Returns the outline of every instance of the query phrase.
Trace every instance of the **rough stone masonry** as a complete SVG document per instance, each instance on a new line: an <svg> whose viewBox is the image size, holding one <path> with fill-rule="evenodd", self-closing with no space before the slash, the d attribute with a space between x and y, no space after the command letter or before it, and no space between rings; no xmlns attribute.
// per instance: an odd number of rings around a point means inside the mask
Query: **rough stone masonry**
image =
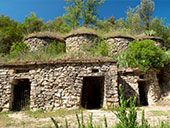
<svg viewBox="0 0 170 128"><path fill-rule="evenodd" d="M101 98L102 102L101 101L100 107L105 106L103 107L108 107L112 105L118 105L118 101L117 78L117 69L116 62L112 60L81 60L61 61L57 60L59 61L35 63L8 64L0 66L0 106L1 110L13 110L14 104L16 104L14 99L21 92L17 92L17 94L13 94L15 93L14 87L20 85L16 85L16 81L28 79L30 82L30 109L35 110L41 109L45 111L54 110L62 108L77 108L81 106L82 90L83 86L83 79L87 77L94 77L92 78L100 77L104 77L104 88L103 97Z"/></svg>

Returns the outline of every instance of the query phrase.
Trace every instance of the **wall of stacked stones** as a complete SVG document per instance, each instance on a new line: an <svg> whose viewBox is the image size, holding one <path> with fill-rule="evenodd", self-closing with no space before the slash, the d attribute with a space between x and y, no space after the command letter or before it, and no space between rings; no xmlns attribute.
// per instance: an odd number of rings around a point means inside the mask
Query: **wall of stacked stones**
<svg viewBox="0 0 170 128"><path fill-rule="evenodd" d="M69 36L65 38L66 44L66 52L82 51L80 50L82 50L84 46L90 46L94 44L95 42L99 41L99 37L97 35L83 34L77 34L79 35L75 35ZM110 37L105 39L105 40L108 45L109 51L108 50L108 55L111 56L124 52L128 47L129 43L134 40L133 38L125 37L117 36L119 37Z"/></svg>
<svg viewBox="0 0 170 128"><path fill-rule="evenodd" d="M62 108L76 108L80 107L80 102L83 83L83 77L92 76L104 76L104 97L103 106L118 105L118 101L117 78L117 70L116 63L109 63L97 64L93 63L89 64L78 64L62 64L41 66L29 67L26 68L22 67L12 68L8 68L1 67L0 70L0 110L10 110L12 106L12 96L13 94L12 87L15 81L21 79L28 79L31 83L30 109L34 110L41 109L45 111L54 110ZM96 73L92 72L92 69L97 69L100 71ZM21 73L16 73L16 70L21 70Z"/></svg>
<svg viewBox="0 0 170 128"><path fill-rule="evenodd" d="M160 38L156 37L148 36L138 37L134 38L129 36L124 36L118 35L120 36L112 36L105 38L105 40L107 44L109 49L108 54L110 56L116 55L123 52L127 50L129 43L134 40L141 40L150 39L154 41L156 46L162 47L163 46L163 42ZM72 34L67 36L63 39L61 40L66 43L66 52L70 52L81 51L84 47L85 46L91 46L96 42L98 42L100 37L96 34L88 33L78 33L76 34ZM56 39L52 38L50 40L50 37L46 38L40 37L28 37L23 41L26 43L30 46L31 50L32 51L36 50L42 46L48 46L48 44L55 41L56 42L57 42L62 39L59 39L57 41L57 37Z"/></svg>
<svg viewBox="0 0 170 128"><path fill-rule="evenodd" d="M130 42L134 40L135 39L124 37L111 37L109 38L108 39L107 37L106 42L108 45L109 50L108 55L110 56L117 55L118 54L126 51Z"/></svg>
<svg viewBox="0 0 170 128"><path fill-rule="evenodd" d="M30 51L34 51L39 49L39 48L43 46L47 46L51 43L55 41L57 45L58 41L53 39L47 38L41 38L33 37L31 38L25 39L24 42L30 47Z"/></svg>
<svg viewBox="0 0 170 128"><path fill-rule="evenodd" d="M143 82L144 84L142 85L145 91L146 96L148 103L148 105L154 105L160 100L161 96L161 91L158 78L157 77L157 73L159 72L155 71L143 72L136 71L132 69L127 69L123 71L119 71L118 78L118 84L120 84L122 85L122 89L124 93L125 97L125 99L130 99L128 98L138 96L137 100L137 104L140 105L141 103L140 104L139 82Z"/></svg>
<svg viewBox="0 0 170 128"><path fill-rule="evenodd" d="M66 52L71 52L80 51L84 48L82 47L88 46L92 46L97 38L98 37L97 35L89 34L78 34L76 35L71 35L65 38L66 44Z"/></svg>

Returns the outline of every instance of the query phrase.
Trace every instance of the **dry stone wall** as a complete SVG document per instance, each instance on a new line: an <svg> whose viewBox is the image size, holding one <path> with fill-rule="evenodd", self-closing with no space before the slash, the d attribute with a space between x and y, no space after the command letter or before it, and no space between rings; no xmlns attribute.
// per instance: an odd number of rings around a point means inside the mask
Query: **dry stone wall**
<svg viewBox="0 0 170 128"><path fill-rule="evenodd" d="M109 51L108 55L110 56L117 55L118 54L126 51L130 42L134 40L135 39L128 37L130 38L126 37L109 37L106 39L106 43L108 44Z"/></svg>
<svg viewBox="0 0 170 128"><path fill-rule="evenodd" d="M161 91L159 83L157 76L158 71L154 70L151 70L147 72L143 72L135 69L130 69L124 69L119 71L118 79L118 83L121 84L122 84L122 88L126 99L130 99L128 98L133 97L137 95L138 95L137 104L141 106L143 101L141 101L142 98L146 98L142 100L144 100L148 103L143 105L156 105L156 103L160 100L161 96ZM144 89L142 90L145 92L140 92L140 87Z"/></svg>
<svg viewBox="0 0 170 128"><path fill-rule="evenodd" d="M87 77L91 77L104 76L104 93L103 106L108 107L114 105L118 105L118 101L117 78L117 68L115 62L107 62L95 61L97 62L86 61L85 63L81 62L69 63L65 62L52 64L48 64L46 63L42 65L37 64L14 66L8 67L0 66L0 106L1 110L9 110L12 108L13 96L13 86L16 80L24 79L28 79L31 83L30 107L32 110L36 110L41 109L45 111L54 110L62 108L76 108L80 107L82 87L83 85L83 78L89 76ZM99 71L97 72L93 72L94 69Z"/></svg>
<svg viewBox="0 0 170 128"><path fill-rule="evenodd" d="M24 40L25 43L30 47L30 51L34 51L39 49L40 47L44 46L48 46L50 43L55 42L56 42L56 46L58 41L54 40L55 39L45 38L39 38L35 37L33 38L29 38Z"/></svg>
<svg viewBox="0 0 170 128"><path fill-rule="evenodd" d="M75 35L71 35L65 38L66 44L66 52L68 52L81 51L83 49L84 45L91 46L94 42L96 38L97 40L97 35L91 34L77 34Z"/></svg>
<svg viewBox="0 0 170 128"><path fill-rule="evenodd" d="M64 37L60 37L58 36L54 33L53 32L51 37L47 34L34 36L29 36L24 39L24 42L28 44L30 46L31 50L32 51L36 50L42 46L48 46L48 44L55 41L57 45L57 43L58 41L66 43L66 52L71 52L80 51L82 50L84 46L90 46L94 44L96 40L98 42L100 37L97 34L89 32L80 32L78 33L73 33L68 35ZM127 50L129 43L134 40L144 40L149 39L154 41L156 46L162 47L164 44L163 40L161 38L152 36L147 36L141 35L134 38L134 37L123 35L118 35L114 36L110 36L106 38L105 39L106 42L108 46L109 50L108 54L111 56L116 55L123 52Z"/></svg>

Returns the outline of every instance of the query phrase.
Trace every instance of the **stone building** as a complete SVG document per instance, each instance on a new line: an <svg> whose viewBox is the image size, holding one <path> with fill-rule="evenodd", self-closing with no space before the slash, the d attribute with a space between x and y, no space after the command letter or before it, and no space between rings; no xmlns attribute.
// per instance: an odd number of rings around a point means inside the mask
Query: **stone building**
<svg viewBox="0 0 170 128"><path fill-rule="evenodd" d="M114 105L118 105L117 77L117 69L116 62L112 60L93 60L59 60L48 62L40 62L8 64L0 64L0 106L1 110L23 110L27 108L31 108L32 110L36 110L41 109L45 111L54 110L61 108L77 108L81 106L91 109L92 108L108 107Z"/></svg>
<svg viewBox="0 0 170 128"><path fill-rule="evenodd" d="M36 110L41 109L45 111L54 110L62 108L75 108L82 107L91 109L104 107L108 107L119 104L119 98L118 85L122 84L123 91L126 99L136 96L138 97L137 102L138 105L155 105L164 99L165 96L167 100L169 100L170 94L170 74L169 65L166 66L167 69L155 70L153 69L147 72L143 72L136 69L127 68L117 69L117 63L112 59L101 58L97 59L59 59L51 61L43 62L14 63L12 64L6 63L0 65L0 110L23 110L29 108L32 110ZM31 48L31 50L37 50L39 47L47 45L53 41L66 43L66 52L82 51L84 45L92 45L99 37L97 34L89 32L73 33L64 37L48 34L47 32L45 35L41 34L31 35L24 40ZM110 49L109 54L111 56L126 51L129 43L135 39L138 40L148 39L149 38L135 38L127 36L122 36L112 36L105 38L106 41ZM153 40L160 46L162 40L155 37L149 37Z"/></svg>
<svg viewBox="0 0 170 128"><path fill-rule="evenodd" d="M159 83L159 79L157 76L157 75L159 71L160 70L156 70L152 69L147 72L144 72L137 69L127 68L122 68L124 69L119 69L118 74L118 84L120 84L122 85L122 89L124 93L125 99L130 99L128 98L137 96L137 105L146 106L154 105L160 100L161 96L161 88Z"/></svg>

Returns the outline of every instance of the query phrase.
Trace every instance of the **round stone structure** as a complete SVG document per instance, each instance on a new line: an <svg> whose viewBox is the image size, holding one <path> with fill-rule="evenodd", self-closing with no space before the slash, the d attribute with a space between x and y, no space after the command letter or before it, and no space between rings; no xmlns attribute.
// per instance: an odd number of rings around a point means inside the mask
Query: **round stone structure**
<svg viewBox="0 0 170 128"><path fill-rule="evenodd" d="M34 51L39 49L39 48L43 46L47 46L51 43L55 42L56 44L56 45L60 42L65 43L64 39L63 37L56 34L57 33L47 32L41 32L39 33L35 33L31 34L24 38L24 42L30 47L30 51Z"/></svg>
<svg viewBox="0 0 170 128"><path fill-rule="evenodd" d="M108 55L111 56L116 55L123 52L127 50L129 43L134 40L134 38L130 36L121 35L117 35L115 36L110 36L105 39L108 45L109 51Z"/></svg>
<svg viewBox="0 0 170 128"><path fill-rule="evenodd" d="M98 36L97 34L90 32L77 32L79 33L70 34L65 37L66 47L66 52L71 52L80 51L82 50L84 45L86 45L90 46L94 43Z"/></svg>

